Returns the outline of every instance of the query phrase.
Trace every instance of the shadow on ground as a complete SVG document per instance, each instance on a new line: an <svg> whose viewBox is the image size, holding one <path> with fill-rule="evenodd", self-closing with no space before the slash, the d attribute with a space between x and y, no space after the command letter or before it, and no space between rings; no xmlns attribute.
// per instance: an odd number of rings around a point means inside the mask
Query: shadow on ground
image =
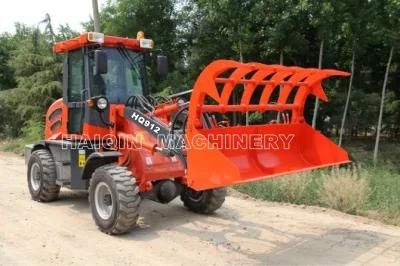
<svg viewBox="0 0 400 266"><path fill-rule="evenodd" d="M144 242L162 237L161 232L170 231L189 237L206 245L212 245L223 252L230 252L247 259L243 261L232 261L235 265L244 262L255 264L291 265L296 264L320 264L327 265L352 263L361 255L367 253L372 249L378 246L388 238L386 235L368 231L338 227L333 229L326 226L327 230L319 230L323 233L294 233L288 231L301 231L299 230L288 230L288 225L281 227L278 222L271 223L268 219L264 221L254 221L243 216L244 211L239 212L229 206L229 202L216 213L210 216L206 216L192 213L185 209L179 200L167 205L158 204L144 199L141 206L141 215L138 226L129 234L117 237L125 241L140 241ZM62 191L59 201L50 204L54 206L67 206L87 215L87 219L91 219L87 192Z"/></svg>

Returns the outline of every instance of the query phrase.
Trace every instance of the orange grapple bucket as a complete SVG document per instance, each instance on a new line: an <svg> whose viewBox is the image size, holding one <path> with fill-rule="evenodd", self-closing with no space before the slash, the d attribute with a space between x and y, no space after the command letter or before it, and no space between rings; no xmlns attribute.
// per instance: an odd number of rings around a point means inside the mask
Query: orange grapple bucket
<svg viewBox="0 0 400 266"><path fill-rule="evenodd" d="M190 101L187 128L187 158L188 168L187 177L188 185L194 189L199 190L221 187L239 183L274 177L280 175L319 168L350 162L347 152L329 139L305 123L303 113L306 99L311 94L324 101L328 100L321 86L322 80L332 76L349 76L349 73L333 70L308 69L296 67L288 67L277 65L266 65L258 63L243 63L227 60L218 60L207 66L200 75L195 83ZM282 124L274 120L274 124L256 125L246 125L204 128L202 113L252 112L256 111L260 113L272 111L284 113L290 113ZM241 96L238 102L233 105L231 96L237 87L241 87ZM256 98L260 100L257 104L251 103L253 94L261 87L262 91ZM276 89L280 90L276 101L271 101L273 94Z"/></svg>

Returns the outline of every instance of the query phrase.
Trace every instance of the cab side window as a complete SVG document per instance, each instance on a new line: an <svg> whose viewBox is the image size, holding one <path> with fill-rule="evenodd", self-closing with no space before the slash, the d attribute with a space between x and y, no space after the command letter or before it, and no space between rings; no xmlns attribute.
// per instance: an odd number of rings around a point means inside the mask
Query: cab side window
<svg viewBox="0 0 400 266"><path fill-rule="evenodd" d="M70 52L68 55L68 101L71 102L77 102L81 101L81 93L83 89L83 82L84 78L83 74L84 70L83 65L83 58L81 49L76 51Z"/></svg>

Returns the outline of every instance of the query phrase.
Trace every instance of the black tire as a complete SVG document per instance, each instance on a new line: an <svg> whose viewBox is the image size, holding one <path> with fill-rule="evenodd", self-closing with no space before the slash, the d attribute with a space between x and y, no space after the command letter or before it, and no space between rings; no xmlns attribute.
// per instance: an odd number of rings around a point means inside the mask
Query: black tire
<svg viewBox="0 0 400 266"><path fill-rule="evenodd" d="M196 191L188 187L185 187L181 195L181 199L184 203L185 207L194 212L204 214L211 214L222 206L224 202L227 191L226 187L222 188L212 189L201 191Z"/></svg>
<svg viewBox="0 0 400 266"><path fill-rule="evenodd" d="M43 202L50 202L58 199L60 188L56 183L56 168L54 160L52 155L49 150L43 149L33 151L30 157L28 164L27 178L29 191L33 200Z"/></svg>
<svg viewBox="0 0 400 266"><path fill-rule="evenodd" d="M114 235L127 233L136 225L139 215L139 207L141 199L139 194L139 190L136 185L136 181L129 170L125 167L119 166L116 164L109 164L97 168L92 175L89 190L89 202L93 218L96 224L102 232ZM110 194L105 194L102 200L100 196L100 189L107 191ZM109 209L102 211L102 205L101 200L104 206Z"/></svg>

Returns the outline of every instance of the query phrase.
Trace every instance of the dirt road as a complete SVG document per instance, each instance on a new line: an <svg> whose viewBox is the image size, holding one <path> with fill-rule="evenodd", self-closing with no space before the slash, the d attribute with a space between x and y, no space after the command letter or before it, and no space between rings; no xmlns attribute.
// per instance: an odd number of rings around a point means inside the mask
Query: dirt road
<svg viewBox="0 0 400 266"><path fill-rule="evenodd" d="M162 205L148 201L143 202L139 226L130 234L118 237L109 236L99 232L91 218L86 193L62 190L59 201L48 204L43 204L32 201L26 186L25 166L22 158L10 154L0 153L0 265L174 265L255 265L329 264L374 265L400 265L400 228L383 225L366 219L342 214L317 208L288 206L243 199L236 197L228 197L224 206L217 214L208 217L191 213L185 210L179 200L167 205Z"/></svg>

